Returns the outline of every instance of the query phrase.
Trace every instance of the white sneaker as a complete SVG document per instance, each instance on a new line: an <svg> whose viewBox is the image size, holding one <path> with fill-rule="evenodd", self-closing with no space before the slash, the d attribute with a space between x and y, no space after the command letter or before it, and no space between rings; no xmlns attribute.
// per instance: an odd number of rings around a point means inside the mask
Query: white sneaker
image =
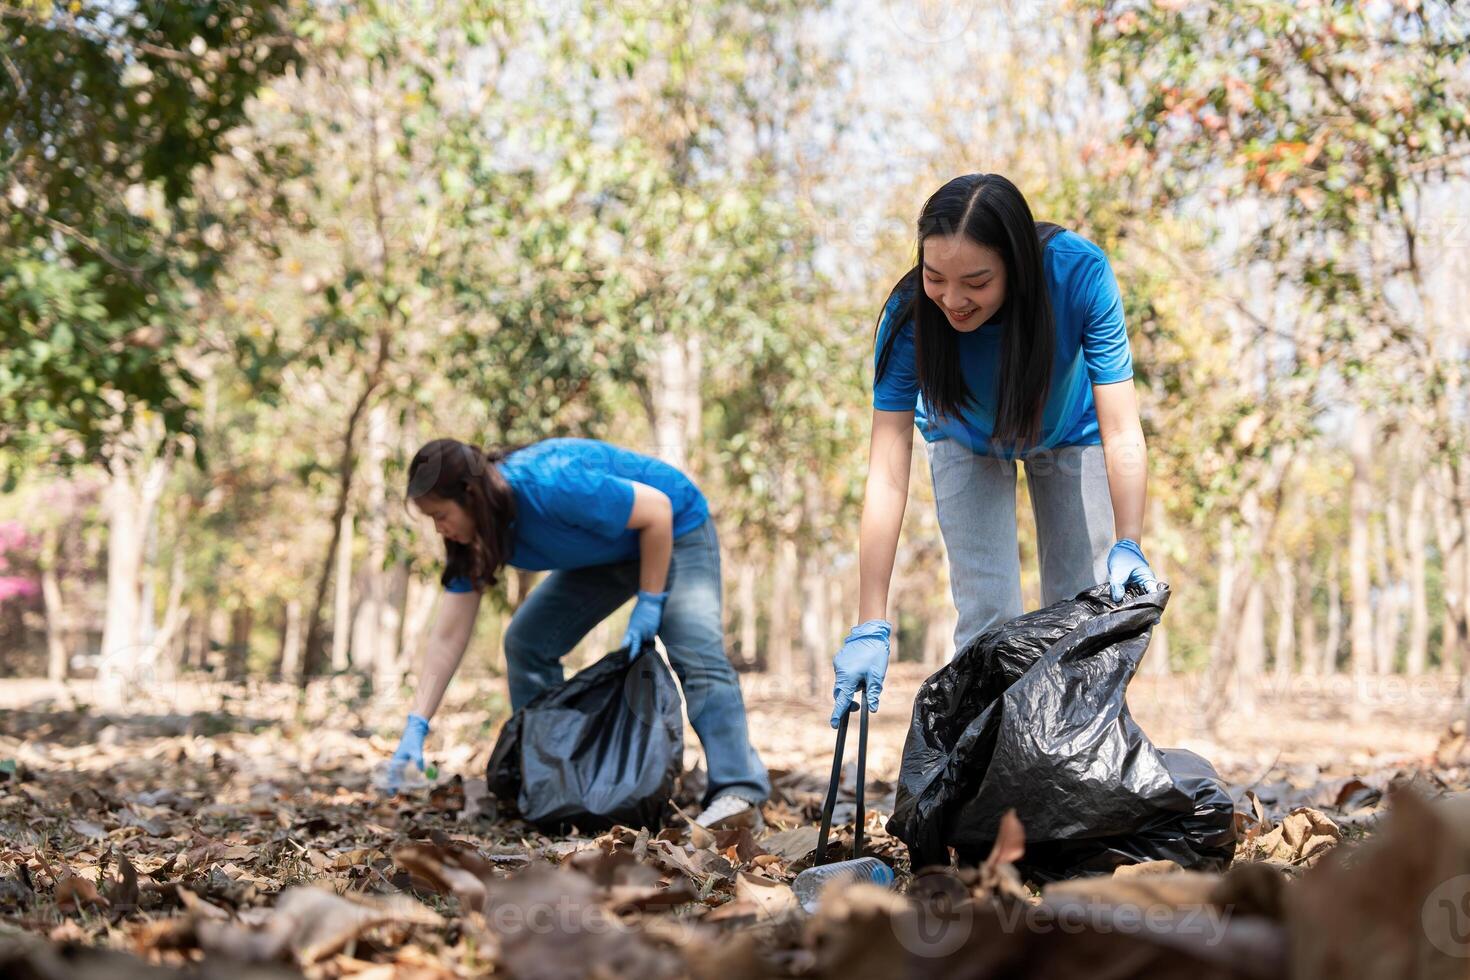
<svg viewBox="0 0 1470 980"><path fill-rule="evenodd" d="M716 797L693 821L711 831L744 827L756 834L765 828L765 824L759 808L748 800L731 794Z"/></svg>

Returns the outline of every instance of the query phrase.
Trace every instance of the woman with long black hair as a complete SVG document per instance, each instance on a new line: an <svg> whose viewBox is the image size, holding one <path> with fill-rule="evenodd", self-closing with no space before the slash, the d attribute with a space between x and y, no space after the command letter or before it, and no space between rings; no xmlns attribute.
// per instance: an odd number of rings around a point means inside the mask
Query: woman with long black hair
<svg viewBox="0 0 1470 980"><path fill-rule="evenodd" d="M763 826L758 805L770 795L768 775L749 739L741 692L724 647L719 545L705 496L687 475L667 463L608 443L586 439L548 439L510 452L488 451L449 438L423 445L410 462L408 496L444 539L447 558L441 581L445 589L424 655L412 710L389 772L423 767L423 746L430 720L467 647L484 587L493 586L502 567L551 571L516 610L504 636L511 708L517 711L537 694L563 681L562 659L590 629L632 599L636 599L622 643L632 657L658 635L680 681L688 715L705 751L709 784L698 822L710 827Z"/></svg>
<svg viewBox="0 0 1470 980"><path fill-rule="evenodd" d="M888 592L907 495L914 427L925 439L958 617L955 650L988 628L1022 614L1015 500L1016 460L1024 462L1037 530L1043 604L1051 604L1106 580L1116 601L1129 584L1152 590L1158 585L1138 543L1144 514L1147 465L1121 296L1106 256L1096 245L1076 233L1036 222L1022 193L1000 174L972 174L950 180L926 201L918 220L918 261L892 289L877 324L872 436L860 536L860 618L835 657L833 727L860 686L876 711L889 655L892 625L886 618Z"/></svg>

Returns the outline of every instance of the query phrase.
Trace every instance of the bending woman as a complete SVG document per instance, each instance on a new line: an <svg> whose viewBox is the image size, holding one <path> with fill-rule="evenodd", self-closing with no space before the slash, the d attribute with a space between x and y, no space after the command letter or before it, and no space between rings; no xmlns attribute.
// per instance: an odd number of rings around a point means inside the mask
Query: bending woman
<svg viewBox="0 0 1470 980"><path fill-rule="evenodd" d="M918 263L893 286L877 325L872 435L860 535L860 618L835 657L834 724L860 685L876 711L888 660L892 625L886 618L889 585L907 496L914 428L924 435L958 618L954 639L956 650L988 628L1022 614L1016 515L1016 460L1023 461L1037 528L1043 604L1048 605L1107 580L1117 601L1130 583L1150 590L1158 586L1139 544L1145 501L1147 465L1120 292L1104 252L1087 239L1052 225L1037 225L1021 192L1002 175L972 174L950 180L926 201L918 220Z"/></svg>
<svg viewBox="0 0 1470 980"><path fill-rule="evenodd" d="M682 685L688 716L705 750L709 785L699 822L711 827L761 826L759 804L769 796L769 777L749 740L742 696L722 638L720 549L705 497L686 475L666 463L601 441L552 438L509 453L487 452L454 440L440 439L421 447L409 465L409 497L444 539L447 559L441 582L445 588L424 657L416 695L393 764L423 766L423 744L432 716L464 654L483 592L505 565L524 570L553 570L516 611L503 637L513 711L564 679L561 660L592 627L637 596L623 643L631 656L657 634Z"/></svg>

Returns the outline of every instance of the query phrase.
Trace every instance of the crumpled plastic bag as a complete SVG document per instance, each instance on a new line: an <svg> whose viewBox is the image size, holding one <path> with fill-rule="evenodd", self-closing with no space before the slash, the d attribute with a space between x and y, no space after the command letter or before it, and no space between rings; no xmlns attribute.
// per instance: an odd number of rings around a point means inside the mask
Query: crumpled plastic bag
<svg viewBox="0 0 1470 980"><path fill-rule="evenodd" d="M683 719L679 692L673 676L650 642L629 662L626 649L610 653L561 684L540 694L512 716L501 732L487 766L487 784L500 803L547 833L561 833L574 826L582 832L602 831L618 824L655 830L662 825L683 761Z"/></svg>
<svg viewBox="0 0 1470 980"><path fill-rule="evenodd" d="M1234 853L1233 803L1210 763L1190 751L1155 748L1130 714L1124 696L1168 600L1170 592L1131 593L1114 603L1105 584L985 631L925 681L916 697L889 832L908 844L913 868L948 863L951 846L962 861L979 863L989 853L1005 810L1014 807L1026 831L1025 856L1015 864L1022 874L1038 882L1111 871L1119 865L1169 859L1186 869L1219 870L1227 867Z"/></svg>

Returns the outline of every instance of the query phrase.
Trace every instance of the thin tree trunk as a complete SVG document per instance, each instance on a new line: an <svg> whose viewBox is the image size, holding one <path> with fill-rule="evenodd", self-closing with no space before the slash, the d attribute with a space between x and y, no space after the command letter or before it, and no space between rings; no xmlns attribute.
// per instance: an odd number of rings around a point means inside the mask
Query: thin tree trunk
<svg viewBox="0 0 1470 980"><path fill-rule="evenodd" d="M331 650L331 668L334 673L343 673L351 667L352 607L351 603L354 515L349 511L342 515L339 525L338 543L336 550L335 590Z"/></svg>
<svg viewBox="0 0 1470 980"><path fill-rule="evenodd" d="M1373 556L1373 573L1379 584L1377 593L1373 620L1374 632L1371 667L1373 674L1386 675L1392 672L1393 647L1391 637L1394 630L1395 613L1394 606L1394 584L1386 554L1386 546L1383 522L1375 521L1370 528L1370 551Z"/></svg>
<svg viewBox="0 0 1470 980"><path fill-rule="evenodd" d="M1439 657L1439 671L1446 676L1454 673L1460 660L1459 619L1464 567L1462 552L1465 541L1462 534L1457 509L1450 498L1452 493L1451 478L1447 467L1441 467L1435 477L1444 490L1433 495L1434 530L1440 559L1443 600Z"/></svg>
<svg viewBox="0 0 1470 980"><path fill-rule="evenodd" d="M1415 477L1410 496L1406 542L1410 595L1410 627L1406 663L1407 674L1417 676L1423 673L1427 665L1429 626L1427 594L1425 517L1427 489L1427 480L1420 474Z"/></svg>
<svg viewBox="0 0 1470 980"><path fill-rule="evenodd" d="M684 339L668 334L661 341L656 363L656 375L646 408L649 412L655 440L655 456L682 470L689 470L691 444L697 439L702 419L700 388L702 371L700 339L696 334Z"/></svg>
<svg viewBox="0 0 1470 980"><path fill-rule="evenodd" d="M68 653L66 639L67 626L58 570L60 559L60 530L55 525L46 527L42 539L41 566L42 588L48 656L47 676L51 682L65 681L68 665Z"/></svg>
<svg viewBox="0 0 1470 980"><path fill-rule="evenodd" d="M1343 624L1339 553L1335 548L1330 555L1327 583L1327 632L1322 651L1322 674L1331 675L1338 671L1339 659L1343 636Z"/></svg>
<svg viewBox="0 0 1470 980"><path fill-rule="evenodd" d="M1235 706L1242 714L1251 715L1256 708L1256 690L1263 674L1266 644L1264 586L1258 576L1252 576L1246 587L1246 599L1242 618L1240 619L1236 662L1240 682L1237 687L1237 700Z"/></svg>
<svg viewBox="0 0 1470 980"><path fill-rule="evenodd" d="M1369 540L1372 501L1371 478L1373 423L1366 411L1360 408L1354 421L1350 446L1352 465L1350 492L1349 573L1351 609L1350 626L1350 658L1354 675L1364 675L1371 669L1373 662L1373 635L1371 597Z"/></svg>
<svg viewBox="0 0 1470 980"><path fill-rule="evenodd" d="M739 564L737 573L736 608L738 615L738 644L741 664L748 668L758 668L761 660L757 646L758 640L758 614L756 590L757 580L757 570L753 555L747 552Z"/></svg>
<svg viewBox="0 0 1470 980"><path fill-rule="evenodd" d="M302 644L301 629L301 604L299 599L293 598L284 603L284 624L280 662L280 679L287 684L299 684L300 678Z"/></svg>
<svg viewBox="0 0 1470 980"><path fill-rule="evenodd" d="M337 552L344 517L347 513L357 462L359 430L367 405L382 383L390 349L391 327L385 326L377 333L375 362L368 373L362 389L350 410L337 461L337 496L331 518L332 535L321 566L308 620L303 663L302 684L319 672L323 653L323 610Z"/></svg>
<svg viewBox="0 0 1470 980"><path fill-rule="evenodd" d="M805 569L799 577L802 584L803 606L800 612L801 651L797 661L804 681L810 684L817 678L823 656L828 646L828 639L824 634L827 623L827 592L825 580L819 570L828 565L821 553L813 548L809 548L801 563Z"/></svg>
<svg viewBox="0 0 1470 980"><path fill-rule="evenodd" d="M251 634L253 622L253 611L242 596L239 606L232 612L230 624L230 639L226 661L226 679L233 681L241 680L246 677L248 670Z"/></svg>
<svg viewBox="0 0 1470 980"><path fill-rule="evenodd" d="M1299 607L1297 653L1301 673L1314 676L1320 669L1316 630L1317 625L1312 578L1312 563L1304 557L1299 559L1297 577Z"/></svg>
<svg viewBox="0 0 1470 980"><path fill-rule="evenodd" d="M792 683L796 680L794 670L791 596L797 585L797 554L795 542L789 537L782 537L777 544L777 560L770 593L768 620L768 639L766 646L770 660L769 669Z"/></svg>
<svg viewBox="0 0 1470 980"><path fill-rule="evenodd" d="M1288 682L1294 671L1296 630L1295 611L1297 596L1294 565L1286 555L1278 554L1273 562L1276 578L1273 588L1276 617L1276 631L1273 646L1273 670L1276 680L1283 685Z"/></svg>
<svg viewBox="0 0 1470 980"><path fill-rule="evenodd" d="M142 583L144 550L150 526L171 465L173 450L171 442L162 456L129 462L121 449L110 463L111 478L107 496L109 526L106 607L97 687L100 701L111 708L124 704L128 685L132 682L143 658L142 615Z"/></svg>

